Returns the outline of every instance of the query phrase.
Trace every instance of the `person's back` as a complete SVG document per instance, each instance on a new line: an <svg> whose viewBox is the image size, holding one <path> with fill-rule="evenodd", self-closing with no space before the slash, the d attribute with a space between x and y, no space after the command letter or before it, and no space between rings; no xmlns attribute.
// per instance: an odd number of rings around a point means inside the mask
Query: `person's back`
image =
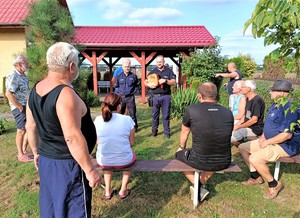
<svg viewBox="0 0 300 218"><path fill-rule="evenodd" d="M201 170L199 186L200 186L199 197L199 201L203 201L209 193L209 191L202 187L213 175L217 171L227 168L231 162L231 147L230 140L234 122L232 112L228 109L216 103L217 93L217 88L215 84L208 82L200 85L198 89L198 98L201 103L199 104L189 106L187 109L182 122L180 137L180 144L175 156L179 160L194 168ZM195 179L195 173L192 171L185 171L184 174L191 183L194 183ZM192 148L186 148L186 145L190 132L192 132ZM193 193L193 187L190 187L191 192Z"/></svg>
<svg viewBox="0 0 300 218"><path fill-rule="evenodd" d="M133 155L129 140L130 132L134 127L134 123L131 117L117 113L113 113L112 117L109 122L104 122L102 115L97 117L94 122L97 130L97 134L99 142L97 153L97 160L100 165L111 166L115 166L129 164L132 160Z"/></svg>
<svg viewBox="0 0 300 218"><path fill-rule="evenodd" d="M231 111L224 107L216 103L206 102L190 106L187 110L188 114L183 121L183 125L188 124L190 127L192 134L192 148L190 160L194 162L203 170L218 170L226 168L230 164L231 160L231 147L230 140L232 129L233 123L233 119Z"/></svg>

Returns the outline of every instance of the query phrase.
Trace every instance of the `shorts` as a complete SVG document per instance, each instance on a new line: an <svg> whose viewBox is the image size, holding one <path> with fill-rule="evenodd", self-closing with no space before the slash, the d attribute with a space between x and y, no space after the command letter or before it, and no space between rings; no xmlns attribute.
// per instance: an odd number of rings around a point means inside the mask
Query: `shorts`
<svg viewBox="0 0 300 218"><path fill-rule="evenodd" d="M15 119L16 123L17 130L18 129L25 130L26 118L26 106L23 106L23 110L22 112L17 108L13 110L12 109L12 113Z"/></svg>
<svg viewBox="0 0 300 218"><path fill-rule="evenodd" d="M40 218L57 217L91 217L91 208L92 190L86 177L85 174L77 162L73 159L53 159L40 155L39 160L40 190L39 200L40 204Z"/></svg>
<svg viewBox="0 0 300 218"><path fill-rule="evenodd" d="M244 150L251 154L252 158L255 158L255 160L262 160L265 162L275 162L281 157L289 157L289 156L283 149L279 144L275 144L269 145L264 148L261 148L259 143L259 139L255 140L240 144L239 147L239 151Z"/></svg>
<svg viewBox="0 0 300 218"><path fill-rule="evenodd" d="M175 158L196 169L209 172L217 171L222 170L228 167L231 161L231 156L227 158L229 160L225 161L219 161L213 160L207 161L207 159L203 159L202 162L199 158L195 158L198 160L197 161L193 161L194 158L191 158L191 153L192 149L191 148L185 149L184 149L177 152L176 151Z"/></svg>
<svg viewBox="0 0 300 218"><path fill-rule="evenodd" d="M258 136L254 133L253 133L252 129L248 128L242 128L232 132L231 141L231 142L235 142L243 140L243 138L249 137L252 136Z"/></svg>

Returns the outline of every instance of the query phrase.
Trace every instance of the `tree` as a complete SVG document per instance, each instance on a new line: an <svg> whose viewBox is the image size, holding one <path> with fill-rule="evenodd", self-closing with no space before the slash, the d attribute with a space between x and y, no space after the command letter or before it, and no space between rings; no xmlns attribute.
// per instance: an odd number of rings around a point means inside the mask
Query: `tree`
<svg viewBox="0 0 300 218"><path fill-rule="evenodd" d="M41 0L29 5L29 13L25 20L25 24L27 27L26 37L27 39L27 56L30 66L30 70L28 74L30 81L34 84L45 76L47 72L46 58L46 54L47 50L50 46L56 42L62 41L70 43L72 41L74 32L71 16L67 10L59 4L57 0Z"/></svg>
<svg viewBox="0 0 300 218"><path fill-rule="evenodd" d="M218 43L218 39L216 36L217 40L216 39L217 43L211 46L203 48L202 50L198 50L194 52L191 52L189 57L183 57L182 68L183 75L187 75L188 77L188 82L190 83L194 80L200 80L200 82L203 82L212 81L216 73L220 72L224 72L226 70L226 66L225 61L226 61L226 57L220 55L221 51L221 47Z"/></svg>
<svg viewBox="0 0 300 218"><path fill-rule="evenodd" d="M237 68L242 74L244 78L249 77L250 77L256 72L257 66L257 65L253 59L250 55L244 55L240 54L236 57L232 58L226 61L228 62L226 63L233 62L235 63Z"/></svg>
<svg viewBox="0 0 300 218"><path fill-rule="evenodd" d="M259 0L254 10L250 19L245 23L244 28L244 33L251 23L252 27L252 35L256 38L264 37L264 45L278 44L280 46L278 48L271 52L271 59L275 62L280 58L287 57L285 62L286 68L289 71L293 70L293 68L299 69L300 51L299 40L300 42L300 33L299 29L300 25L300 0ZM297 75L299 78L300 72L297 72Z"/></svg>

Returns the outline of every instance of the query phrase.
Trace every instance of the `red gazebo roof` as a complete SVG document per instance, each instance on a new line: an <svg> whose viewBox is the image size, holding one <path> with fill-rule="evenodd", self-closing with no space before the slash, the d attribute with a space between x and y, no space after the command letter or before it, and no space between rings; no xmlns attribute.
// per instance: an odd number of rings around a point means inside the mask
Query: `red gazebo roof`
<svg viewBox="0 0 300 218"><path fill-rule="evenodd" d="M15 25L21 26L23 25L23 21L27 15L28 11L28 5L39 0L0 0L0 26ZM66 0L58 0L59 3L63 6L69 10L67 4Z"/></svg>
<svg viewBox="0 0 300 218"><path fill-rule="evenodd" d="M75 38L73 42L74 43L82 44L88 47L96 46L97 47L161 47L200 47L212 45L215 41L214 37L212 36L204 26L75 26Z"/></svg>

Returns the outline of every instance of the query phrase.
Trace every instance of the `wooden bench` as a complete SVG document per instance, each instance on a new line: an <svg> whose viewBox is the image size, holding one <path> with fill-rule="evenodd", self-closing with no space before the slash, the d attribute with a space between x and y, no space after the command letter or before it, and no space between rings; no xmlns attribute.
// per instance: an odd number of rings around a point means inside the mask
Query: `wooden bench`
<svg viewBox="0 0 300 218"><path fill-rule="evenodd" d="M98 81L98 91L100 94L100 88L106 88L107 89L107 93L110 87L110 81Z"/></svg>
<svg viewBox="0 0 300 218"><path fill-rule="evenodd" d="M198 204L198 200L199 178L199 174L201 170L196 169L178 160L172 159L174 160L136 160L134 164L129 167L120 169L114 169L111 171L147 171L168 172L178 172L193 171L195 172L194 185L194 198L193 200L194 208L196 208ZM231 163L229 167L223 170L219 171L216 172L218 173L233 172L242 172L242 171L238 165L234 163ZM105 169L101 169L97 163L96 159L92 159L93 164L96 169L103 170L107 170Z"/></svg>
<svg viewBox="0 0 300 218"><path fill-rule="evenodd" d="M300 154L298 154L298 155L286 158L287 157L283 157L278 160L277 161L275 165L274 175L274 179L278 181L280 168L280 164L281 162L288 163L295 163L300 164Z"/></svg>

